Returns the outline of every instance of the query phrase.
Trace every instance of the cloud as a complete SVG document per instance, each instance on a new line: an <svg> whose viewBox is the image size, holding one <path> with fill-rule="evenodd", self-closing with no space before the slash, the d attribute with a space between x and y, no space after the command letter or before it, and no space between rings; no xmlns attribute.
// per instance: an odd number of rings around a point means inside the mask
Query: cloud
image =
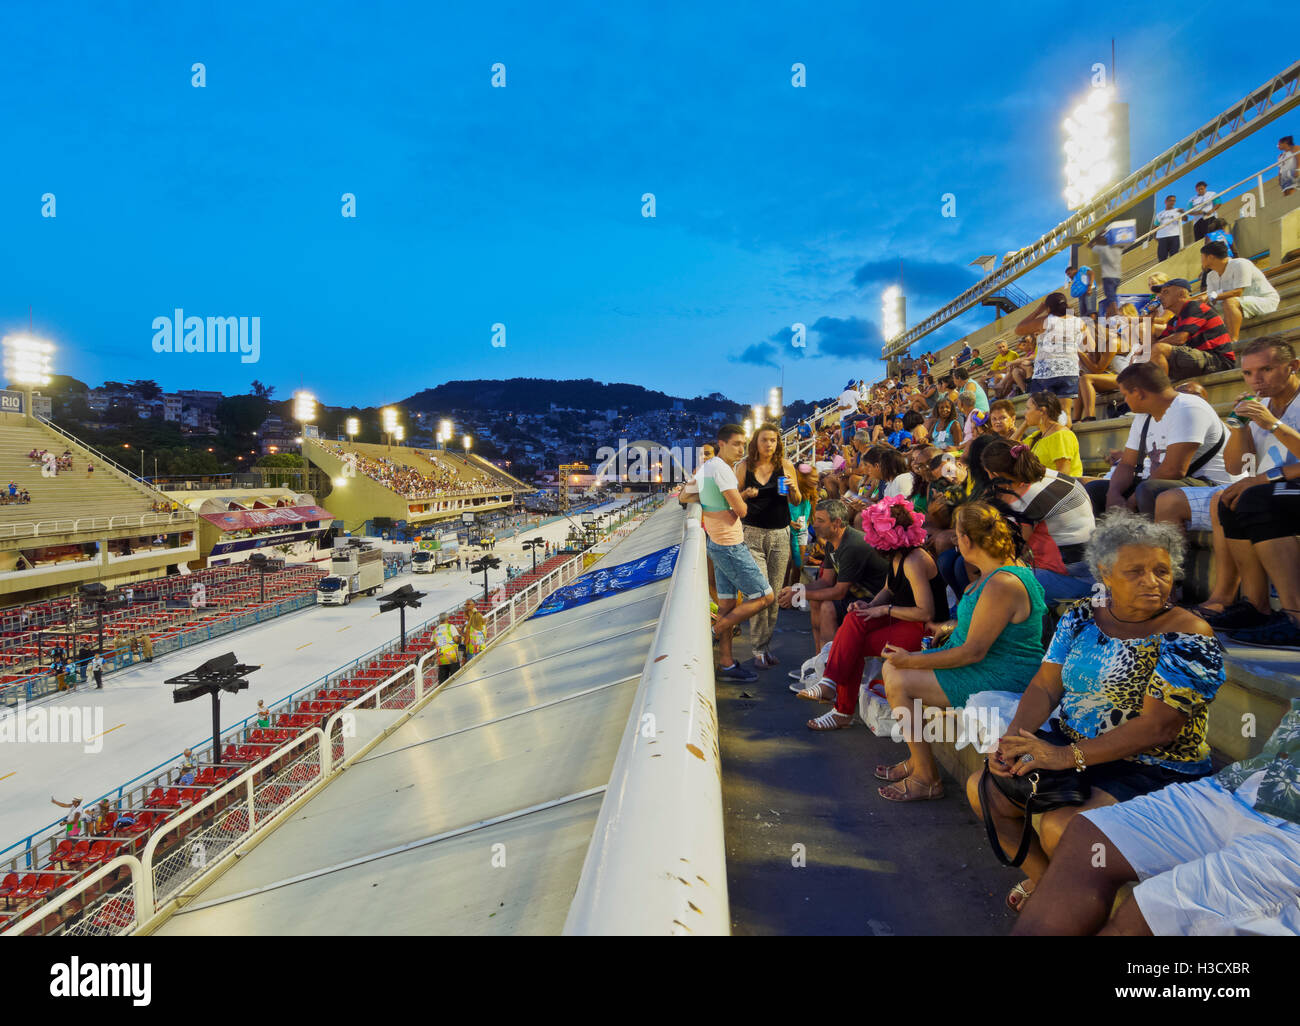
<svg viewBox="0 0 1300 1026"><path fill-rule="evenodd" d="M981 276L977 269L952 263L928 260L904 261L902 265L903 294L913 296L940 296L946 299L951 299L978 281ZM862 289L900 283L899 261L891 259L872 261L862 265L853 274L853 284Z"/></svg>
<svg viewBox="0 0 1300 1026"><path fill-rule="evenodd" d="M810 328L818 336L818 355L844 359L879 359L882 345L880 330L873 322L858 317L840 318L822 316Z"/></svg>
<svg viewBox="0 0 1300 1026"><path fill-rule="evenodd" d="M750 344L741 353L727 357L730 362L763 366L778 367L775 357L777 349L774 343L770 341L764 341Z"/></svg>

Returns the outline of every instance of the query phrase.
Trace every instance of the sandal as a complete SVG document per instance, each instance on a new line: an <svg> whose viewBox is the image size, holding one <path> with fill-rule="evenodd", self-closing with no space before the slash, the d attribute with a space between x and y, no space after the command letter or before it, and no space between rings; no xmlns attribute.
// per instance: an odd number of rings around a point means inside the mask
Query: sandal
<svg viewBox="0 0 1300 1026"><path fill-rule="evenodd" d="M833 702L837 694L835 688L820 681L815 681L796 693L798 698L821 702Z"/></svg>
<svg viewBox="0 0 1300 1026"><path fill-rule="evenodd" d="M1025 884L1031 881L1025 880L1015 885L1008 894L1006 898L1006 905L1013 912L1019 914L1022 910L1026 901L1033 893L1033 889L1026 889Z"/></svg>
<svg viewBox="0 0 1300 1026"><path fill-rule="evenodd" d="M891 801L904 802L942 799L944 795L943 782L939 781L932 785L927 785L920 782L913 776L909 776L904 779L885 787L878 788L878 793L881 797Z"/></svg>
<svg viewBox="0 0 1300 1026"><path fill-rule="evenodd" d="M911 775L910 759L896 764L885 764L877 765L874 774L876 778L890 782L897 782L905 779Z"/></svg>
<svg viewBox="0 0 1300 1026"><path fill-rule="evenodd" d="M847 728L852 724L853 716L846 714L842 714L833 708L821 716L807 721L808 729L815 731L830 731Z"/></svg>

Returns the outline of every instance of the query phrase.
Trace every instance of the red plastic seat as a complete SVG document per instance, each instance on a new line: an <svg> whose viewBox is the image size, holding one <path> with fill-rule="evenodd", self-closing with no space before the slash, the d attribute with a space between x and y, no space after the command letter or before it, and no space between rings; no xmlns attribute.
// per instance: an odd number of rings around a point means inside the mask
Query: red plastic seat
<svg viewBox="0 0 1300 1026"><path fill-rule="evenodd" d="M43 899L56 889L63 886L73 878L70 874L63 874L43 873L29 895L31 899L36 900Z"/></svg>
<svg viewBox="0 0 1300 1026"><path fill-rule="evenodd" d="M65 862L71 856L75 846L74 842L70 840L65 840L60 842L52 854L49 860L49 864L56 864Z"/></svg>
<svg viewBox="0 0 1300 1026"><path fill-rule="evenodd" d="M159 807L166 809L174 809L178 808L181 802L179 788L171 788L167 790L163 800L159 803Z"/></svg>
<svg viewBox="0 0 1300 1026"><path fill-rule="evenodd" d="M13 890L10 895L14 900L27 900L38 883L40 874L30 873L23 877Z"/></svg>
<svg viewBox="0 0 1300 1026"><path fill-rule="evenodd" d="M7 899L18 887L20 880L19 875L15 872L11 872L6 874L0 884L0 897Z"/></svg>
<svg viewBox="0 0 1300 1026"><path fill-rule="evenodd" d="M159 806L164 799L165 795L165 790L161 787L155 787L144 801L143 804L146 808L153 808Z"/></svg>
<svg viewBox="0 0 1300 1026"><path fill-rule="evenodd" d="M155 813L149 812L144 812L137 817L134 824L130 827L126 829L126 833L132 835L142 835L151 830L155 823L156 819L160 820L162 817Z"/></svg>

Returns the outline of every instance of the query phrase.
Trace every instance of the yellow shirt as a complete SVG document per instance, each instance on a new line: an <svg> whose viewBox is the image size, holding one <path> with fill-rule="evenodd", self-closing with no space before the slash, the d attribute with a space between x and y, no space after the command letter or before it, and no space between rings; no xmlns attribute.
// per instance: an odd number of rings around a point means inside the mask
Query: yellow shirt
<svg viewBox="0 0 1300 1026"><path fill-rule="evenodd" d="M1040 434L1031 446L1031 450L1044 466L1050 469L1056 469L1056 460L1067 459L1071 462L1065 472L1072 477L1082 477L1083 469L1077 437L1070 429L1063 429L1045 437Z"/></svg>
<svg viewBox="0 0 1300 1026"><path fill-rule="evenodd" d="M1018 358L1018 354L1009 349L1006 353L1002 353L995 357L989 365L989 372L996 372L1011 362Z"/></svg>

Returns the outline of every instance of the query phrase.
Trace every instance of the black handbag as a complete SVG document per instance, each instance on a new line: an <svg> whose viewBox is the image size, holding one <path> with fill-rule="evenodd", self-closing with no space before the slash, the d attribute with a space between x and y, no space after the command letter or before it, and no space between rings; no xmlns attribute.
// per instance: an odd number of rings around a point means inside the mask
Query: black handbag
<svg viewBox="0 0 1300 1026"><path fill-rule="evenodd" d="M985 827L994 853L1002 864L1009 867L1020 867L1027 854L1033 830L1032 816L1058 808L1083 804L1091 795L1091 785L1086 774L1073 769L1063 770L1034 770L1021 776L1002 776L991 773L987 757L979 784L980 803ZM1006 798L1025 810L1023 832L1017 852L1013 858L1008 858L1004 851L993 820L987 793L987 782L990 778Z"/></svg>

